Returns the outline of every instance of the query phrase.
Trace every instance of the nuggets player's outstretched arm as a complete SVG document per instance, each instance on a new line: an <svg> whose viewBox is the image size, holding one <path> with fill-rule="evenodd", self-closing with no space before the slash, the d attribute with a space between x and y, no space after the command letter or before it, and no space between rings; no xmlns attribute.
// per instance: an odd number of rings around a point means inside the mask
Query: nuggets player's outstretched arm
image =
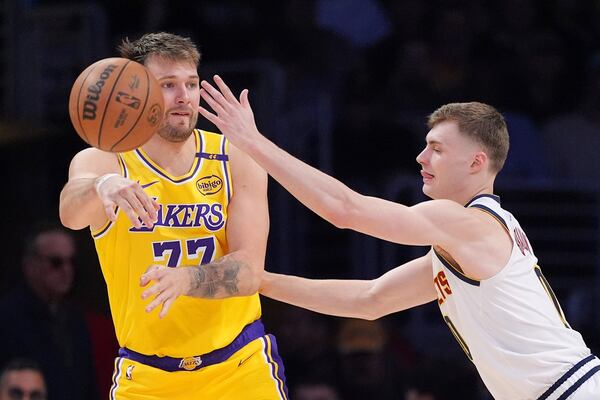
<svg viewBox="0 0 600 400"><path fill-rule="evenodd" d="M113 221L116 219L115 209L116 205L125 213L136 227L141 227L140 217L146 225L151 227L156 219L156 210L157 204L145 194L139 184L121 176L119 164L116 154L102 151L95 148L87 148L76 154L71 162L69 170L69 180L61 192L59 208L60 219L64 226L73 229L82 229L89 226L93 229L100 227L109 219Z"/></svg>
<svg viewBox="0 0 600 400"><path fill-rule="evenodd" d="M140 284L144 286L154 282L142 295L143 299L155 296L145 309L148 313L161 304L160 317L164 317L175 299L182 295L205 298L222 298L252 295L258 291L265 260L266 246L269 228L269 221L267 195L267 173L247 155L230 145L230 158L233 187L233 195L228 206L227 239L228 245L228 254L210 263L190 268L168 268L156 265L151 267L141 278Z"/></svg>
<svg viewBox="0 0 600 400"><path fill-rule="evenodd" d="M426 255L400 266L373 280L313 280L298 277L264 272L260 292L265 296L317 312L325 314L346 317L359 318L372 320L394 312L400 311L432 301L436 298L432 275L431 255Z"/></svg>
<svg viewBox="0 0 600 400"><path fill-rule="evenodd" d="M424 245L439 244L450 251L458 244L482 237L487 229L476 216L457 203L449 200L434 200L411 207L377 198L361 195L334 178L295 158L264 137L257 129L248 99L248 90L242 91L239 102L221 79L216 75L215 81L219 87L219 91L206 81L202 81L201 95L216 114L200 107L201 114L216 125L236 146L248 154L288 191L306 206L323 218L340 228L349 228L376 237L398 243L413 245Z"/></svg>

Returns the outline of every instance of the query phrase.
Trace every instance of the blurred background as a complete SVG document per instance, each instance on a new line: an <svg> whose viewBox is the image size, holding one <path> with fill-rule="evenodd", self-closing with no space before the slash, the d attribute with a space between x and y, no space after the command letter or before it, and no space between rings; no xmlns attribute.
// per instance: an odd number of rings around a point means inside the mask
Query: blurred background
<svg viewBox="0 0 600 400"><path fill-rule="evenodd" d="M496 186L505 206L519 218L572 326L582 332L587 343L598 355L600 348L599 284L600 280L600 3L596 0L431 0L291 0L287 1L199 0L139 0L113 1L0 0L0 160L3 194L0 198L4 221L0 226L4 264L0 271L0 287L4 292L19 282L26 238L35 224L58 219L58 195L67 178L68 162L85 145L69 124L67 105L71 84L86 66L103 57L116 56L115 47L125 36L134 39L146 32L165 30L193 38L203 54L199 74L205 79L217 72L238 91L247 86L260 130L288 152L339 178L360 192L410 204L423 200L416 156L424 145L426 116L441 104L458 101L484 101L497 107L507 119L511 141L509 158ZM363 399L489 399L482 383L443 322L434 303L371 323L327 317L264 299L265 325L277 335L293 398L306 400ZM272 181L270 189L271 229L268 253L268 270L316 278L373 278L427 250L400 246L337 229L313 215ZM78 251L71 300L85 315L90 332L100 398L106 398L116 349L104 284L88 231L74 232ZM215 129L206 121L199 121L200 128Z"/></svg>

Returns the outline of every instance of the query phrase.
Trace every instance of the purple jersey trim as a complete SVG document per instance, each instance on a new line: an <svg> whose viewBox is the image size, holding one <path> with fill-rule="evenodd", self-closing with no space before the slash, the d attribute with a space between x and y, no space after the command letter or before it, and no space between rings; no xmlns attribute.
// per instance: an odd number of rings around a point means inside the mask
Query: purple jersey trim
<svg viewBox="0 0 600 400"><path fill-rule="evenodd" d="M227 195L227 200L229 201L231 197L231 193L230 182L227 165L228 157L227 155L227 159L223 161L223 168L226 185ZM224 156L226 153L226 145L227 141L225 137L223 137L222 140L221 152Z"/></svg>
<svg viewBox="0 0 600 400"><path fill-rule="evenodd" d="M193 179L200 168L202 163L202 158L198 156L202 151L203 144L202 139L202 135L196 130L194 130L197 140L196 156L195 165L192 170L182 177L178 179L174 179L170 176L165 173L155 166L150 159L145 156L140 149L135 149L136 154L145 165L155 173L160 176L172 182L177 184L185 182Z"/></svg>

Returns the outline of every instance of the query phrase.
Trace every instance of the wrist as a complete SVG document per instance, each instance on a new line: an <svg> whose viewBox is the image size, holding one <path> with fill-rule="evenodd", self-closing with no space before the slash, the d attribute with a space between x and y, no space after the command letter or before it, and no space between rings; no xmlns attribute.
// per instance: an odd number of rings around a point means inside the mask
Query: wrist
<svg viewBox="0 0 600 400"><path fill-rule="evenodd" d="M120 174L114 173L108 173L97 177L94 181L94 187L97 194L101 193L99 192L101 187L106 181L115 176L120 176Z"/></svg>
<svg viewBox="0 0 600 400"><path fill-rule="evenodd" d="M264 294L268 293L270 281L271 280L270 273L265 270L266 271L262 271L261 278L261 280L259 284L259 293Z"/></svg>

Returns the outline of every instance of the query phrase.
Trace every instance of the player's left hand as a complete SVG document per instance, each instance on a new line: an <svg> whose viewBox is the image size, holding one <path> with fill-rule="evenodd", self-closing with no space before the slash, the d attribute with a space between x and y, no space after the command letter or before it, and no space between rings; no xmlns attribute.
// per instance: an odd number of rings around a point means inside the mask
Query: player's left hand
<svg viewBox="0 0 600 400"><path fill-rule="evenodd" d="M199 105L199 113L216 126L234 145L242 150L246 151L251 144L261 135L258 130L255 121L252 109L249 103L248 96L248 89L243 89L238 100L219 75L214 75L214 81L219 89L217 89L207 81L202 81L200 92L201 96L212 109L214 114Z"/></svg>
<svg viewBox="0 0 600 400"><path fill-rule="evenodd" d="M146 306L145 311L150 312L160 305L163 305L158 317L164 318L177 297L188 294L192 286L193 279L193 268L185 267L170 268L160 265L151 265L144 274L140 277L140 286L144 287L154 280L154 284L147 289L142 294L142 299L146 299L150 297L155 296L153 300Z"/></svg>

